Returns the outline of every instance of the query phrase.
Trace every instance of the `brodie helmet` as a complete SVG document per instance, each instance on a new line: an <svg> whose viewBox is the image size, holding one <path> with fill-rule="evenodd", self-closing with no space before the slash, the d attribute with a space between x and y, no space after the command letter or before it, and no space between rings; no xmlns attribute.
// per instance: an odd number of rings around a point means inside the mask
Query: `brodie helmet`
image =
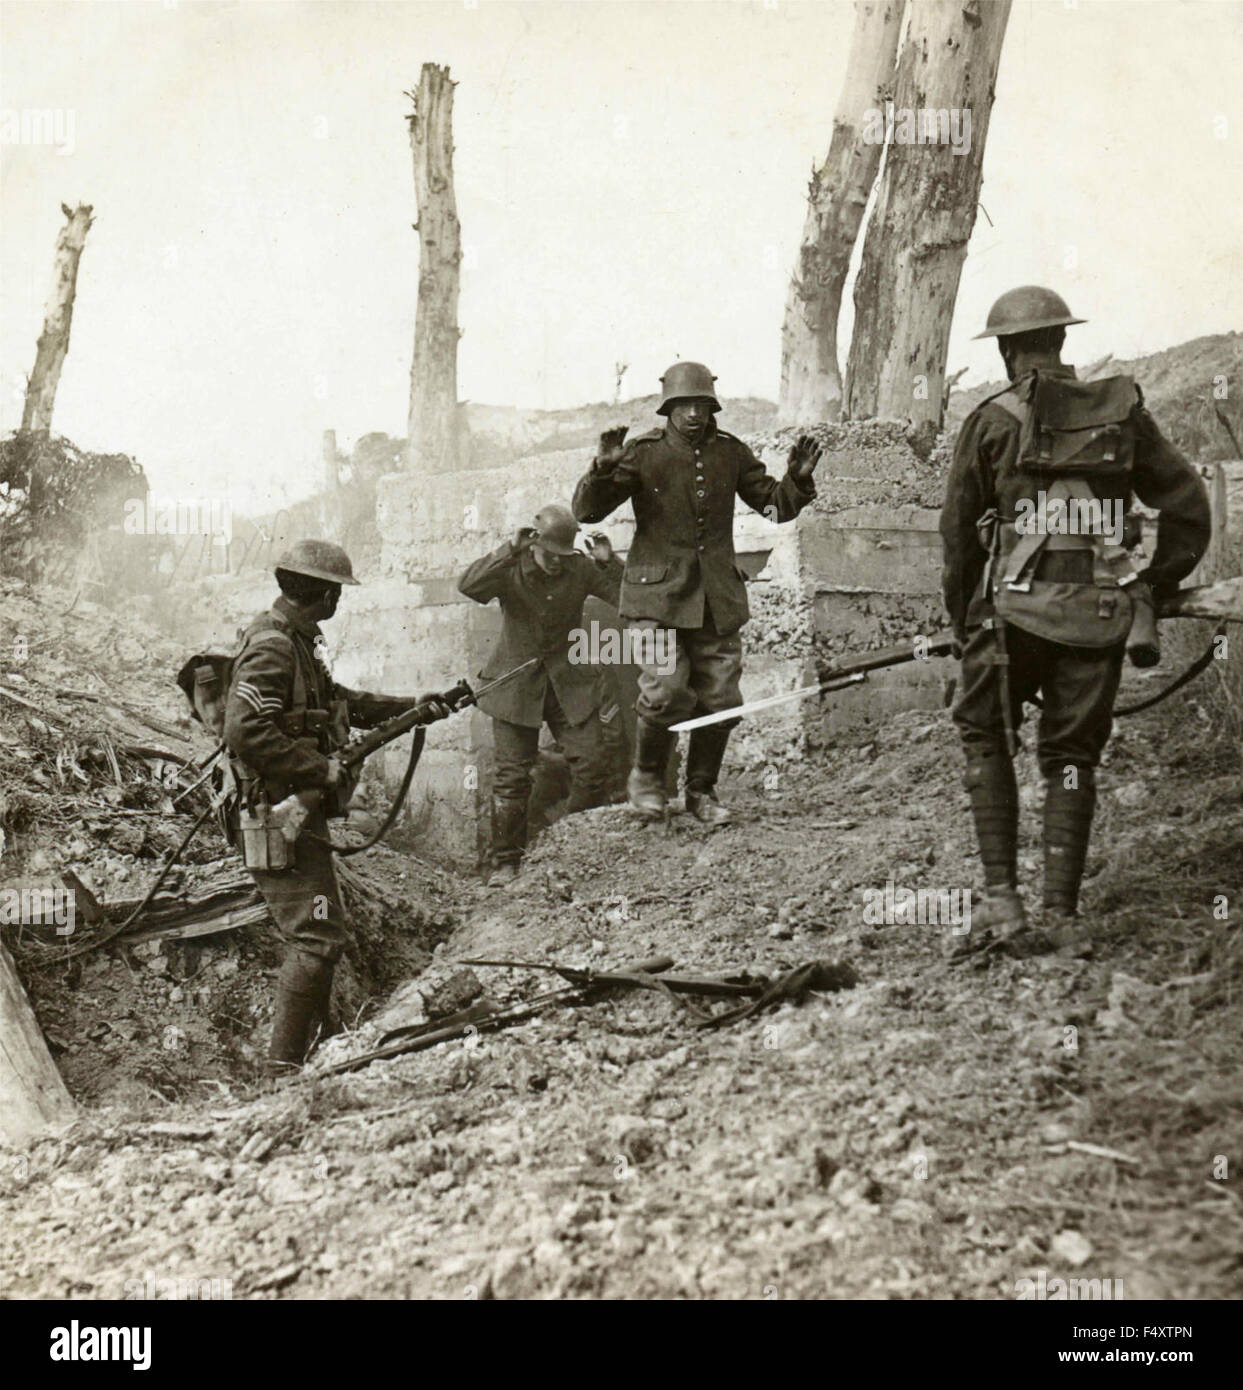
<svg viewBox="0 0 1243 1390"><path fill-rule="evenodd" d="M350 559L343 548L329 541L308 539L297 542L278 559L275 568L338 584L358 585L359 581L354 577Z"/></svg>
<svg viewBox="0 0 1243 1390"><path fill-rule="evenodd" d="M1013 335L1043 328L1079 324L1087 321L1074 317L1065 301L1055 291L1039 286L1024 286L1010 290L997 299L990 309L985 330L976 336L977 339Z"/></svg>

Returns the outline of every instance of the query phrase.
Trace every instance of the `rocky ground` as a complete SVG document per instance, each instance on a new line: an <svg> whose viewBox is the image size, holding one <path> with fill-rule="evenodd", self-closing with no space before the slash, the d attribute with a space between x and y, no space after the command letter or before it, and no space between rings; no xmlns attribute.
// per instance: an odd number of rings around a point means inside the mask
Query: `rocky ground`
<svg viewBox="0 0 1243 1390"><path fill-rule="evenodd" d="M245 1056L218 1048L209 1075L123 1091L78 1084L83 1116L70 1132L0 1160L0 1293L9 1297L122 1297L130 1280L215 1280L217 1297L365 1297L1014 1298L1025 1278L1121 1279L1127 1298L1237 1296L1243 1291L1243 1200L1235 1176L1243 1154L1243 1099L1238 1088L1243 960L1236 921L1243 890L1243 779L1237 744L1215 740L1194 698L1125 723L1110 751L1086 899L1102 938L1093 960L981 958L947 967L933 925L873 925L864 915L868 890L969 887L975 879L955 738L945 714L896 717L867 749L839 749L764 786L729 783L740 823L711 832L680 815L667 826L639 827L616 808L563 820L542 839L519 882L503 896L404 861L428 968L357 1010L298 1082L259 1082ZM371 1047L386 1028L436 1012L463 956L502 956L600 966L668 953L683 972L778 972L819 957L850 962L859 982L718 1030L704 1030L662 995L626 993L334 1077L325 1068ZM263 989L273 962L255 928L234 944L208 942L210 987ZM502 1002L550 988L547 975L475 966L488 997ZM98 995L149 965L104 952L76 988ZM1024 759L1024 879L1037 882L1036 775ZM136 1020L141 1032L173 1006L162 992ZM257 1043L266 1022L262 1008L239 1031ZM174 953L157 978L186 969Z"/></svg>

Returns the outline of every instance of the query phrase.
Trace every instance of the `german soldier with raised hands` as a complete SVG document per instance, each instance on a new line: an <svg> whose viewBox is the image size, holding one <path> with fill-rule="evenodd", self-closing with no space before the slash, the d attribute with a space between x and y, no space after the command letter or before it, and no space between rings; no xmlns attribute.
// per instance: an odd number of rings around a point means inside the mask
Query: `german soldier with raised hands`
<svg viewBox="0 0 1243 1390"><path fill-rule="evenodd" d="M490 887L504 887L517 876L528 837L528 814L541 727L546 723L565 754L572 778L566 814L598 806L608 798L608 756L598 715L604 691L596 667L575 659L574 634L582 628L584 602L590 594L616 607L622 568L603 532L589 536L590 557L575 549L579 524L566 506L551 503L536 514L534 527L521 527L515 537L469 566L459 581L459 591L480 604L498 600L503 616L501 633L481 676L485 681L535 658L528 670L479 700L480 708L492 718L495 743Z"/></svg>
<svg viewBox="0 0 1243 1390"><path fill-rule="evenodd" d="M606 430L590 470L578 483L573 500L574 515L584 522L599 522L628 499L633 505L636 528L621 587L620 613L639 633L640 669L636 747L628 788L630 806L647 820L661 818L665 811L665 774L674 740L670 726L691 716L729 709L741 703L742 628L749 615L744 576L736 561L733 540L735 497L774 522L791 522L815 495L813 475L821 451L811 436L802 436L790 451L785 477L773 478L743 441L717 427L715 416L721 409L712 373L699 362L678 362L664 373L658 414L665 417L664 427L627 440L625 428ZM715 825L731 818L715 791L733 720L692 731L686 765L686 807L699 820ZM654 656L658 628L674 633L676 661L657 661Z"/></svg>

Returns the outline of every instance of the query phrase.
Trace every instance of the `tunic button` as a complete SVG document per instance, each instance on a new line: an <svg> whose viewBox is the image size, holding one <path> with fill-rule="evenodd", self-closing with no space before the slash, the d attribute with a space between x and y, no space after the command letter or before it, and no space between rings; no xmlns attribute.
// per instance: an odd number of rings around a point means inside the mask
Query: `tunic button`
<svg viewBox="0 0 1243 1390"><path fill-rule="evenodd" d="M705 495L705 491L703 489L699 489L696 496L702 499Z"/></svg>

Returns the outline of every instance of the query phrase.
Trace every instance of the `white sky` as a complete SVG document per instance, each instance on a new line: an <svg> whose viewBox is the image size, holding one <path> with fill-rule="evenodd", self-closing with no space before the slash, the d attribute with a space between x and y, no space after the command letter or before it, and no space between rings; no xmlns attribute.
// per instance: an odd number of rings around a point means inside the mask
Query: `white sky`
<svg viewBox="0 0 1243 1390"><path fill-rule="evenodd" d="M614 361L628 361L627 395L656 390L659 372L679 355L709 361L723 394L776 396L784 290L801 231L808 169L826 150L853 17L846 1L743 0L554 2L319 3L0 3L0 107L72 109L75 150L12 143L0 149L0 427L15 427L46 300L62 200L95 205L54 426L83 446L134 453L160 491L194 497L226 487L238 508L305 492L318 480L319 432L333 426L343 446L371 429L403 436L418 268L404 90L416 85L423 61L449 62L455 79L456 185L465 245L459 371L463 399L526 406L566 406L610 397ZM1211 0L1014 0L988 142L980 216L963 275L948 367L971 366L970 380L997 374L992 344L969 342L996 295L1017 283L1052 283L1091 324L1073 332L1070 357L1128 356L1243 325L1243 2Z"/></svg>

